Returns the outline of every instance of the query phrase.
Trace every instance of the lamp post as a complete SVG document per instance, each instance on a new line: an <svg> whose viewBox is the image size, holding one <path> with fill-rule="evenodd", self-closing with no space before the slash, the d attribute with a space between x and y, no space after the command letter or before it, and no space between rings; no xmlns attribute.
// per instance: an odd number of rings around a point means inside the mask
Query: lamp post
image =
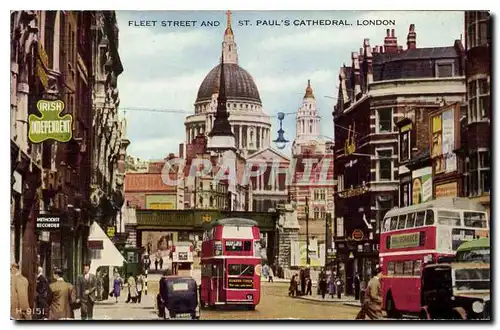
<svg viewBox="0 0 500 330"><path fill-rule="evenodd" d="M305 200L306 206L305 204L306 220L306 263L308 267L310 263L309 256L309 201L307 196L306 196Z"/></svg>
<svg viewBox="0 0 500 330"><path fill-rule="evenodd" d="M282 112L279 112L277 116L280 123L280 128L278 131L278 135L277 139L273 141L278 149L284 149L289 141L284 138L284 131L282 128L282 122L285 116L286 115Z"/></svg>

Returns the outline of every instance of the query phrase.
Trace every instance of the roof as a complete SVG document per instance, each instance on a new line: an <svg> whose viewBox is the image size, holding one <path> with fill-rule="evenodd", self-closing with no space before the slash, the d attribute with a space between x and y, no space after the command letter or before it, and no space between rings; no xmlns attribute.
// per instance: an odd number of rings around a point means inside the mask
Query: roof
<svg viewBox="0 0 500 330"><path fill-rule="evenodd" d="M475 239L475 240L468 241L462 244L457 248L457 252L468 251L476 249L486 248L490 248L490 239L486 237L482 237L484 238Z"/></svg>
<svg viewBox="0 0 500 330"><path fill-rule="evenodd" d="M253 220L242 218L225 218L214 221L211 226L223 225L221 226L232 226L249 227L258 226L257 222Z"/></svg>
<svg viewBox="0 0 500 330"><path fill-rule="evenodd" d="M224 72L226 99L229 101L239 100L240 101L251 101L261 104L260 96L256 85L251 75L237 64L225 63L224 66ZM204 79L199 88L197 96L196 102L211 100L215 90L218 90L220 70L220 63L210 71Z"/></svg>
<svg viewBox="0 0 500 330"><path fill-rule="evenodd" d="M433 208L471 210L481 212L485 212L486 210L484 206L467 198L445 197L433 200L424 203L412 205L404 208L405 212L413 212ZM386 213L385 218L401 214L401 208L396 207L390 210Z"/></svg>

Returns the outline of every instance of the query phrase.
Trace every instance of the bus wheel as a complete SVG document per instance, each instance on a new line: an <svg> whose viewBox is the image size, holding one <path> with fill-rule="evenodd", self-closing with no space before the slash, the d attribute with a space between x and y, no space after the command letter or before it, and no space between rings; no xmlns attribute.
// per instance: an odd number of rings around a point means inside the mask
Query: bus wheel
<svg viewBox="0 0 500 330"><path fill-rule="evenodd" d="M389 318L396 319L400 318L400 314L397 310L394 303L391 292L389 293L387 297L386 309L387 315Z"/></svg>

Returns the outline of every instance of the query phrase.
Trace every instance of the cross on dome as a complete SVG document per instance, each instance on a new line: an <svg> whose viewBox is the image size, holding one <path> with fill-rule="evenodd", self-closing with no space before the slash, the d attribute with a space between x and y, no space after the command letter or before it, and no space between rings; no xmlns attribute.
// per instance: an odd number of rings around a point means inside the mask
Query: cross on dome
<svg viewBox="0 0 500 330"><path fill-rule="evenodd" d="M225 35L231 34L232 36L233 32L231 26L231 15L232 13L229 9L226 13L227 19L227 27L225 31Z"/></svg>

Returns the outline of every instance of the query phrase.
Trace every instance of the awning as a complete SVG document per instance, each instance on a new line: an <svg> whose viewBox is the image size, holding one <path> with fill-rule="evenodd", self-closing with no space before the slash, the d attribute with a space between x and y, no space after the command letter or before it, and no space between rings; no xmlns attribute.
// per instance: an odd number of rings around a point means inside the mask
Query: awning
<svg viewBox="0 0 500 330"><path fill-rule="evenodd" d="M108 266L121 267L126 260L125 260L120 252L109 238L105 233L103 229L94 221L90 228L90 232L89 234L88 241L103 241L102 248L99 253L92 254L97 258L91 259L90 272L95 274L98 267L103 266Z"/></svg>

